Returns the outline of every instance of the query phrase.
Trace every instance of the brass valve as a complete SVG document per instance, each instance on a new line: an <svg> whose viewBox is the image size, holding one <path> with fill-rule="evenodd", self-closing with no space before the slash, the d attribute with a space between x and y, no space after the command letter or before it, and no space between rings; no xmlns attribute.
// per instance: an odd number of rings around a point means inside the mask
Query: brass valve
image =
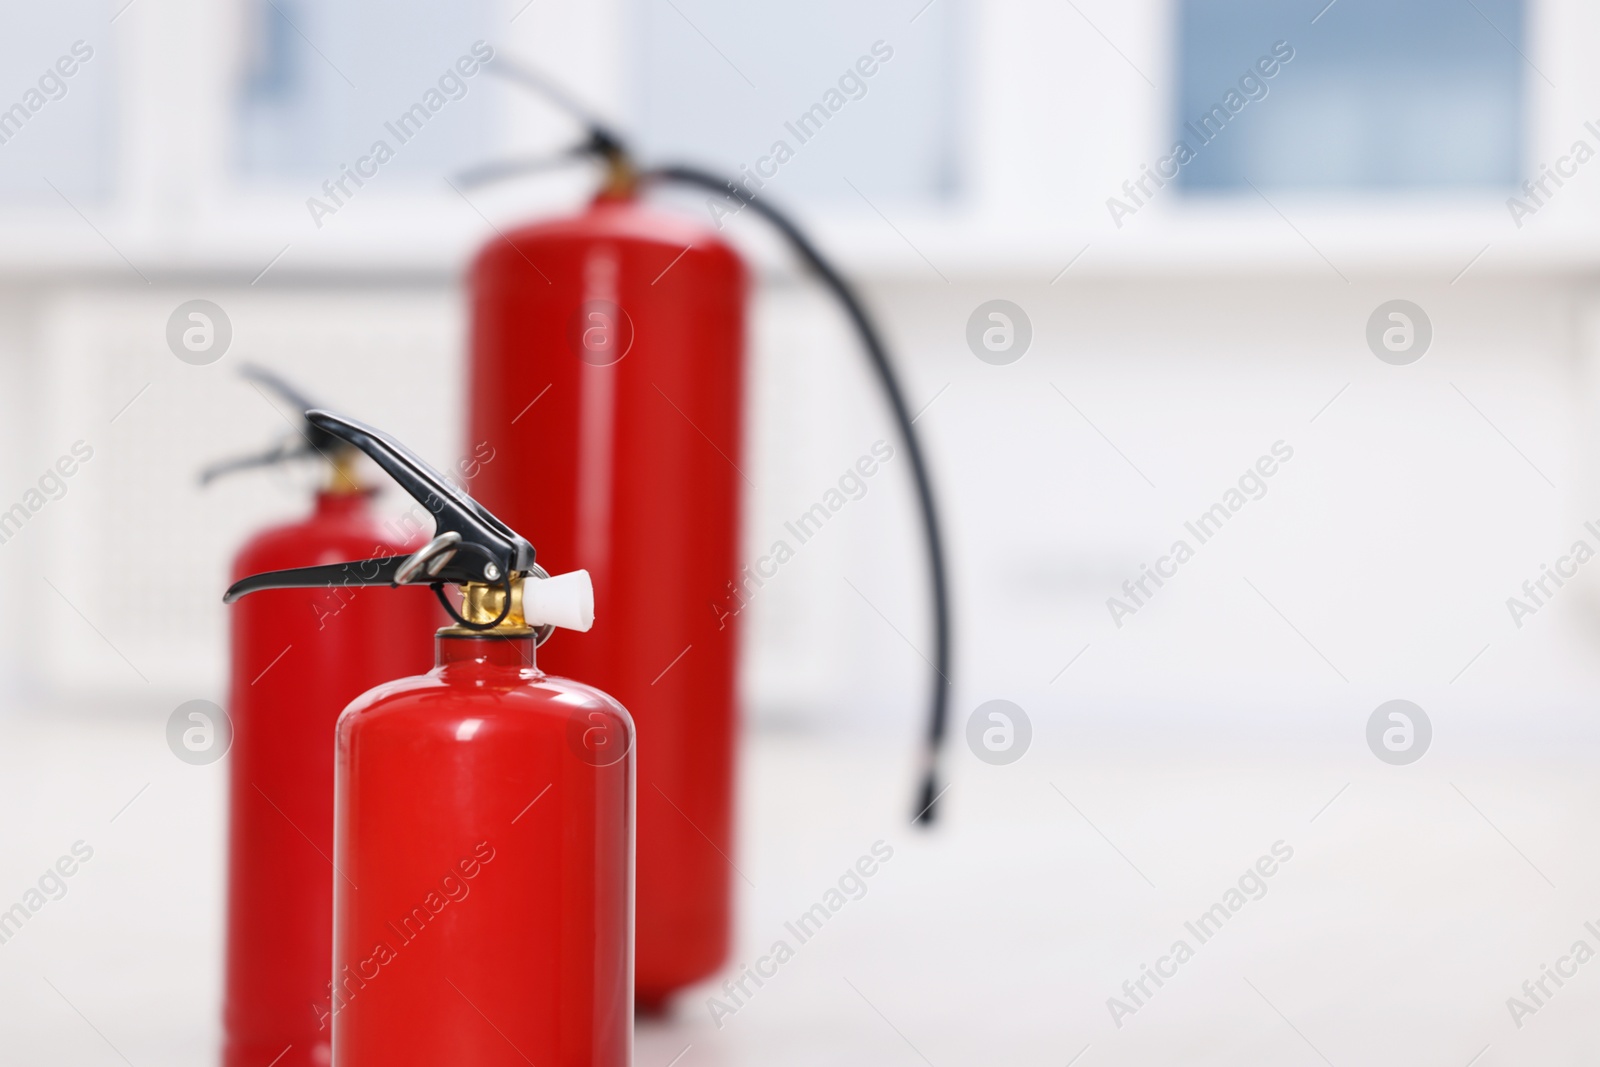
<svg viewBox="0 0 1600 1067"><path fill-rule="evenodd" d="M511 602L510 610L501 618L507 594L507 584L471 582L461 585L462 599L458 612L465 621L480 627L493 625L490 630L474 629L459 625L449 626L440 632L456 636L468 636L485 633L509 635L524 635L534 632L525 619L522 604L524 581L519 577L509 583Z"/></svg>

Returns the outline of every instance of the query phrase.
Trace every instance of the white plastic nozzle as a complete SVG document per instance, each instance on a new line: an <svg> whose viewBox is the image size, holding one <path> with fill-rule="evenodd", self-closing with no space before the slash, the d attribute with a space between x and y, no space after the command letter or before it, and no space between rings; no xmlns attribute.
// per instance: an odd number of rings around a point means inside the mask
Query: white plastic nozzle
<svg viewBox="0 0 1600 1067"><path fill-rule="evenodd" d="M594 621L594 598L591 578L587 570L578 570L544 579L531 575L524 578L522 597L523 614L528 625L535 627L549 625L582 632L590 629Z"/></svg>

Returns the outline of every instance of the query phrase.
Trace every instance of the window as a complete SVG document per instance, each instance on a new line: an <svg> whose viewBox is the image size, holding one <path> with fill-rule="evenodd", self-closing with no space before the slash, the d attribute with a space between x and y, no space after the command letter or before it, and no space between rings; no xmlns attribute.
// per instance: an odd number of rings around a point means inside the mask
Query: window
<svg viewBox="0 0 1600 1067"><path fill-rule="evenodd" d="M1526 15L1521 0L1344 0L1285 3L1280 0L1181 0L1178 30L1179 87L1173 135L1193 153L1179 169L1179 187L1191 191L1249 190L1248 186L1357 191L1507 188L1520 180L1526 84L1540 73L1524 58Z"/></svg>
<svg viewBox="0 0 1600 1067"><path fill-rule="evenodd" d="M5 34L0 34L0 86L0 192L11 198L48 201L59 208L56 190L75 201L102 198L109 194L114 139L113 92L116 74L108 6L95 0L52 0L48 3L8 6Z"/></svg>
<svg viewBox="0 0 1600 1067"><path fill-rule="evenodd" d="M488 0L306 0L246 0L244 43L237 81L238 165L250 178L287 179L325 178L369 152L377 141L386 141L394 156L382 164L382 173L432 177L480 160L489 153L490 113L484 74L451 78L452 66L480 40L494 41ZM429 117L388 129L419 102L427 108Z"/></svg>
<svg viewBox="0 0 1600 1067"><path fill-rule="evenodd" d="M908 4L902 0L821 0L795 5L748 4L733 0L631 0L637 76L633 88L635 127L642 152L651 160L689 161L714 166L736 176L746 167L784 199L861 203L851 184L869 199L935 200L950 196L956 187L957 83L954 58L958 0Z"/></svg>

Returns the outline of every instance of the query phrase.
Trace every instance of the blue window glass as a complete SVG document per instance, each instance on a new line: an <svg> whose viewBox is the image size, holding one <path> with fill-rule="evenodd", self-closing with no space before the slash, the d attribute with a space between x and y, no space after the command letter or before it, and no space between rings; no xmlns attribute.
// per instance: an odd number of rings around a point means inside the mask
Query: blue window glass
<svg viewBox="0 0 1600 1067"><path fill-rule="evenodd" d="M955 0L815 0L799 5L751 4L736 0L630 0L634 53L633 112L641 149L652 159L688 160L716 166L736 177L754 171L761 188L784 200L835 201L861 208L861 198L927 202L949 197L957 186L959 79L956 60L961 5Z"/></svg>
<svg viewBox="0 0 1600 1067"><path fill-rule="evenodd" d="M1193 153L1179 172L1179 187L1191 191L1249 191L1249 186L1329 190L1502 189L1520 180L1526 88L1530 78L1544 78L1526 55L1526 14L1522 0L1271 0L1181 0L1177 35L1179 74L1174 133Z"/></svg>
<svg viewBox="0 0 1600 1067"><path fill-rule="evenodd" d="M7 5L5 32L0 35L0 191L11 201L40 201L62 208L61 196L75 203L107 197L113 179L117 64L109 18L115 10L102 0L54 0L45 4Z"/></svg>
<svg viewBox="0 0 1600 1067"><path fill-rule="evenodd" d="M489 76L480 70L463 77L454 68L459 59L473 56L473 43L502 38L503 21L489 17L499 6L487 0L304 0L245 0L245 48L237 85L238 159L241 171L250 177L287 179L324 178L385 142L393 154L381 164L381 174L436 180L438 175L480 160L492 150ZM422 117L401 123L406 114Z"/></svg>

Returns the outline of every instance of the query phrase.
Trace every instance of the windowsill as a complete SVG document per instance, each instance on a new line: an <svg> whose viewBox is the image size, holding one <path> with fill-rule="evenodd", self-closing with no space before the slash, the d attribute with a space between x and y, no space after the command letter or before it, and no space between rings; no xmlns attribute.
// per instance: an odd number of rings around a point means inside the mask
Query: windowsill
<svg viewBox="0 0 1600 1067"><path fill-rule="evenodd" d="M853 275L885 282L1002 279L1013 282L1092 279L1258 277L1337 280L1401 276L1443 279L1586 274L1600 270L1600 211L1571 199L1515 226L1502 200L1424 204L1318 201L1274 196L1275 209L1257 198L1152 204L1117 228L1096 206L1075 222L886 208L888 220L865 210L810 212L809 228ZM451 283L480 244L520 222L570 211L582 202L582 181L474 195L471 203L428 195L354 201L318 230L303 207L278 198L239 199L222 208L173 211L166 219L120 217L113 207L89 212L97 229L67 210L0 216L0 282L50 286L89 278L135 285L191 280L202 274L212 281L271 286L333 280L393 280L422 284ZM756 222L740 218L723 231L766 269L781 271L791 262ZM694 215L693 201L678 206Z"/></svg>

